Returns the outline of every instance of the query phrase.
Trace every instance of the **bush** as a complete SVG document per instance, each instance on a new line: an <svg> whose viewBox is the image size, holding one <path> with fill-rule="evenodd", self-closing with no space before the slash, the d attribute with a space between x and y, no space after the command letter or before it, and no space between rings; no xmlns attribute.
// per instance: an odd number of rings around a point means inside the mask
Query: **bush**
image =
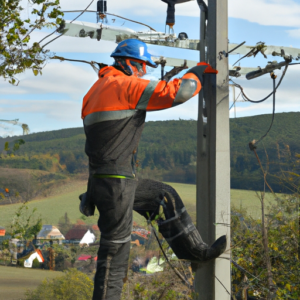
<svg viewBox="0 0 300 300"><path fill-rule="evenodd" d="M22 258L17 260L17 264L21 267L24 267L24 263L25 259Z"/></svg>
<svg viewBox="0 0 300 300"><path fill-rule="evenodd" d="M65 271L63 276L60 276L54 279L50 280L45 279L35 290L27 290L25 294L26 297L25 300L83 300L89 300L92 298L93 288L93 282L88 276L81 272L76 269L70 269Z"/></svg>
<svg viewBox="0 0 300 300"><path fill-rule="evenodd" d="M32 266L32 268L40 268L40 263L36 257L33 261Z"/></svg>

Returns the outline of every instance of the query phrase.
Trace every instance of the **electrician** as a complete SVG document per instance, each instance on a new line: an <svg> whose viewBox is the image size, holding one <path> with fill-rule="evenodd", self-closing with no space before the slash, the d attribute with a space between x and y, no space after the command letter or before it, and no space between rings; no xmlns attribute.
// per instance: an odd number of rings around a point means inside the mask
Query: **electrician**
<svg viewBox="0 0 300 300"><path fill-rule="evenodd" d="M203 242L199 233L193 224L179 196L173 188L165 184L151 180L137 180L135 169L135 156L145 121L147 111L155 111L170 108L183 103L199 93L203 82L203 73L218 73L210 65L203 63L188 70L182 78L169 81L152 81L141 78L146 74L146 66L157 67L147 50L146 44L136 39L127 39L118 44L115 50L111 55L115 60L114 64L100 69L99 78L84 97L82 108L82 116L86 138L85 151L89 159L89 176L87 192L81 195L80 211L87 216L93 215L96 206L100 214L98 224L101 234L100 247L98 252L97 269L94 282L93 300L120 300L123 283L127 274L131 235L133 209L148 219L149 215L154 216L162 204L164 210L165 220L159 220L159 230L165 238L178 258L201 262L218 257L226 249L226 236L222 236L210 247Z"/></svg>

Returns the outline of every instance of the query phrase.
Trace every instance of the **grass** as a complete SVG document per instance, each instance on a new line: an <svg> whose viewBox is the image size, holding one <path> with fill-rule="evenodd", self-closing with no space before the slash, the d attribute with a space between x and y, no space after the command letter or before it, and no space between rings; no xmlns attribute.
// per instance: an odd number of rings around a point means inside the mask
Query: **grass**
<svg viewBox="0 0 300 300"><path fill-rule="evenodd" d="M24 294L27 289L34 289L46 278L52 279L62 274L62 272L52 272L44 270L29 269L25 268L0 266L0 300L20 300L24 299Z"/></svg>
<svg viewBox="0 0 300 300"><path fill-rule="evenodd" d="M79 204L78 195L86 191L86 181L77 181L65 188L61 187L58 194L50 197L32 201L27 204L30 209L37 208L37 215L41 215L44 224L49 224L54 225L58 223L59 218L63 216L67 212L72 223L84 216L79 211L78 206ZM260 218L260 203L254 191L238 190L231 190L231 205L233 206L246 208L249 214L250 214L255 218ZM196 186L191 184L169 183L172 186L177 190L193 220L195 221L196 217L196 212L195 208L196 204ZM15 212L20 205L20 204L9 205L1 206L0 215L0 226L7 227L8 229ZM86 218L85 222L89 224L96 224L99 216L97 211L93 217ZM144 218L134 212L134 220L138 223L143 223ZM266 203L271 202L273 196L267 192L266 197Z"/></svg>
<svg viewBox="0 0 300 300"><path fill-rule="evenodd" d="M82 216L78 209L79 202L78 195L86 191L86 181L75 181L67 186L58 188L55 195L50 197L32 201L28 203L29 208L37 207L37 213L41 215L44 224L50 224L54 225L58 223L59 218L66 212L73 223ZM45 278L53 278L61 274L61 272L54 272L39 270L0 266L0 300L21 300L27 288L34 289ZM238 190L231 190L231 206L246 208L249 214L256 218L260 218L260 203L254 191ZM175 183L168 183L176 189L185 204L188 211L195 222L196 219L196 186L194 185ZM0 225L8 228L16 210L20 204L13 204L11 205L2 205L0 211ZM134 220L140 224L145 224L145 219L134 212ZM89 224L97 224L98 212L97 215L85 220ZM266 202L272 202L272 195L268 193L266 196Z"/></svg>

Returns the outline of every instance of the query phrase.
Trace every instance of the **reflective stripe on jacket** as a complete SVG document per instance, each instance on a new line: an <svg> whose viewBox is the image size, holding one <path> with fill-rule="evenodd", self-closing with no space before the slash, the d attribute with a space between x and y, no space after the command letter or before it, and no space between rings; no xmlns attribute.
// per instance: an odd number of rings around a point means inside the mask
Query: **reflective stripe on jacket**
<svg viewBox="0 0 300 300"><path fill-rule="evenodd" d="M182 103L186 101L197 94L201 88L201 84L197 76L191 73L187 73L180 79L175 79L167 83L166 81L152 81L126 75L112 66L108 66L99 71L99 78L86 95L83 100L82 113L82 120L92 114L87 123L90 124L107 120L120 119L128 117L133 114L133 110L142 110L151 111L165 109ZM114 112L113 114L107 112Z"/></svg>

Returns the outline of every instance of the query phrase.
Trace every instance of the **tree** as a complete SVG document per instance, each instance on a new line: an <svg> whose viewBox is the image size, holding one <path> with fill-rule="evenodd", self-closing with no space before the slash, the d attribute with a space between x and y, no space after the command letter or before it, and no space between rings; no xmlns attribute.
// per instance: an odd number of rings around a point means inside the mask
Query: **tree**
<svg viewBox="0 0 300 300"><path fill-rule="evenodd" d="M29 69L33 71L34 75L42 74L42 69L46 61L49 57L49 50L45 50L43 46L39 44L43 41L30 43L31 34L34 30L46 27L58 27L62 22L63 11L60 11L59 0L27 0L31 7L31 17L27 18L23 16L24 7L22 7L21 0L0 0L0 78L9 79L9 83L18 85L18 81L15 76Z"/></svg>
<svg viewBox="0 0 300 300"><path fill-rule="evenodd" d="M15 154L15 152L19 150L21 145L25 144L25 141L22 139L18 139L14 141L14 144L12 149L10 149L9 144L9 142L5 142L4 146L4 150L9 154Z"/></svg>
<svg viewBox="0 0 300 300"><path fill-rule="evenodd" d="M61 233L65 235L66 235L67 232L71 229L72 225L72 224L68 216L67 212L65 212L64 216L60 217L58 223L58 227Z"/></svg>
<svg viewBox="0 0 300 300"><path fill-rule="evenodd" d="M265 214L264 192L257 195L261 203L261 208L262 216L261 220L255 220L244 211L234 209L232 212L231 224L232 236L232 254L233 264L232 289L234 297L242 297L249 293L257 299L292 299L300 299L299 276L300 265L299 248L299 214L299 174L295 171L299 170L300 161L296 159L293 172L284 172L289 176L283 177L282 182L286 181L287 177L292 184L290 184L293 194L276 196L266 179L267 173L260 164L263 173L265 186L268 186L274 197L274 203L268 207L268 212Z"/></svg>
<svg viewBox="0 0 300 300"><path fill-rule="evenodd" d="M60 276L54 279L50 280L45 279L35 290L28 290L25 295L27 300L62 300L60 299L69 300L89 300L92 298L93 286L93 282L88 276L81 272L76 269L70 269L65 271L63 276Z"/></svg>
<svg viewBox="0 0 300 300"><path fill-rule="evenodd" d="M13 238L16 237L21 237L26 240L35 238L38 233L42 228L42 221L41 217L36 217L36 208L34 208L30 211L26 203L23 203L17 210L11 223L10 232L10 233Z"/></svg>

